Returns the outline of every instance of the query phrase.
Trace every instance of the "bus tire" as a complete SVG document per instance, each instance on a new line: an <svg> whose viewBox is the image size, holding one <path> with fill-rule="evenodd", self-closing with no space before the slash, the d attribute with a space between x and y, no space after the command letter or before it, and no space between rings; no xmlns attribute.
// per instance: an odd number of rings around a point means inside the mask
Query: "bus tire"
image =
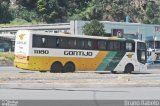
<svg viewBox="0 0 160 106"><path fill-rule="evenodd" d="M66 63L63 69L63 72L75 72L75 67L74 63L70 62Z"/></svg>
<svg viewBox="0 0 160 106"><path fill-rule="evenodd" d="M62 64L60 62L56 62L52 64L51 67L50 72L53 73L61 73L63 68Z"/></svg>
<svg viewBox="0 0 160 106"><path fill-rule="evenodd" d="M116 74L118 72L116 71L111 71L112 74Z"/></svg>
<svg viewBox="0 0 160 106"><path fill-rule="evenodd" d="M40 71L38 72L44 73L48 72L46 71Z"/></svg>
<svg viewBox="0 0 160 106"><path fill-rule="evenodd" d="M130 63L126 65L125 68L124 73L132 73L133 70L134 72L134 66Z"/></svg>

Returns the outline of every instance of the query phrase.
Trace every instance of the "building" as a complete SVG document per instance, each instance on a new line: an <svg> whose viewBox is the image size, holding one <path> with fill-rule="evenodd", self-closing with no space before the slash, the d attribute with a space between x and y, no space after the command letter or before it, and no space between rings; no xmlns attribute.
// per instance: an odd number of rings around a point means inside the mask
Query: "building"
<svg viewBox="0 0 160 106"><path fill-rule="evenodd" d="M0 35L0 52L6 52L11 51L9 52L14 51L15 37L13 35L3 34L5 35ZM7 37L6 38L6 36L7 36Z"/></svg>
<svg viewBox="0 0 160 106"><path fill-rule="evenodd" d="M160 25L145 24L137 23L119 22L101 21L100 22L104 24L104 28L107 35L112 36L121 36L127 38L141 39L147 42L149 42L148 44L149 46L153 46L155 40L157 41L157 44L156 44L160 49L160 43L158 43L159 40L160 42ZM70 21L70 23L64 23L48 24L32 25L10 26L0 27L0 33L1 39L7 38L8 38L13 41L14 41L15 35L18 29L19 30L36 30L44 32L53 33L60 33L58 32L65 33L70 33L74 35L84 35L82 29L85 24L89 22L90 21ZM0 45L7 45L4 43L2 43L2 39L0 42L1 42ZM3 46L0 46L0 50L4 50L5 51L3 48ZM12 35L12 39L10 39L11 37ZM13 44L15 43L10 43ZM14 47L13 45L12 47ZM7 48L6 50L8 50Z"/></svg>
<svg viewBox="0 0 160 106"><path fill-rule="evenodd" d="M99 21L104 24L104 28L107 34L112 35L116 33L116 32L113 32L117 30L117 35L118 34L121 33L125 35L133 35L137 36L135 35L142 37L142 40L148 40L152 38L152 40L155 36L155 39L160 40L160 25L145 24L137 23L120 22L116 22L104 21ZM86 23L90 21L72 21L70 22L71 26L71 30L70 28L71 33L76 35L77 34L83 34L82 28L85 24ZM119 31L121 32L118 32Z"/></svg>
<svg viewBox="0 0 160 106"><path fill-rule="evenodd" d="M19 30L35 30L44 32L53 33L61 33L59 32L65 33L69 33L70 29L70 23L57 23L55 24L47 24L33 25L13 26L8 26L0 27L0 52L3 52L14 51L14 41L16 33Z"/></svg>
<svg viewBox="0 0 160 106"><path fill-rule="evenodd" d="M150 48L154 48L154 45L155 47L160 49L160 25L146 24L136 23L120 22L101 21L100 22L104 24L104 28L106 33L108 34L106 35L115 36L121 36L127 38L135 39L139 39L143 40L147 42L147 47ZM71 33L75 35L79 34L83 34L83 33L82 29L86 22L87 23L90 21L72 21L70 22L71 26L71 30L70 28ZM155 41L155 44L154 43Z"/></svg>

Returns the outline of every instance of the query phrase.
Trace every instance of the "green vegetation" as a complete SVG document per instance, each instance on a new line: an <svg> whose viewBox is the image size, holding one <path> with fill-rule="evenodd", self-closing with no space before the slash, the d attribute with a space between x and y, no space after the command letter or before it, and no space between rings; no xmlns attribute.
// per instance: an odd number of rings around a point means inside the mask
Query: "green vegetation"
<svg viewBox="0 0 160 106"><path fill-rule="evenodd" d="M71 20L93 20L97 19L98 20L113 21L124 22L126 16L129 16L129 22L137 22L151 24L160 24L160 0L16 0L16 2L11 4L10 0L0 0L0 24L11 24L15 25L15 24L19 25L26 24L49 23L63 22L67 22Z"/></svg>
<svg viewBox="0 0 160 106"><path fill-rule="evenodd" d="M14 53L6 53L0 52L0 62L6 62L13 63L14 59Z"/></svg>
<svg viewBox="0 0 160 106"><path fill-rule="evenodd" d="M83 33L86 35L99 36L104 36L105 34L104 25L98 21L97 20L93 20L89 23L86 23L83 28Z"/></svg>

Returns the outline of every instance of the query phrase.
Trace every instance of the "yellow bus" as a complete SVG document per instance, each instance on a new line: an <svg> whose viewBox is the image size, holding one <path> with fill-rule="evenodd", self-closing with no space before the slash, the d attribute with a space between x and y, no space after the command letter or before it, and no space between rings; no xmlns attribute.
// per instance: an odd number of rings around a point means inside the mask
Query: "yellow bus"
<svg viewBox="0 0 160 106"><path fill-rule="evenodd" d="M75 35L51 33L42 32L27 30L19 30L17 33L15 43L15 58L14 65L19 68L31 70L35 70L43 72L47 71L54 72L65 72L86 71L90 71L103 72L110 71L113 73L119 72L130 73L133 71L139 71L146 70L146 47L144 42L139 40L131 40L123 38L107 37L90 36L82 35Z"/></svg>

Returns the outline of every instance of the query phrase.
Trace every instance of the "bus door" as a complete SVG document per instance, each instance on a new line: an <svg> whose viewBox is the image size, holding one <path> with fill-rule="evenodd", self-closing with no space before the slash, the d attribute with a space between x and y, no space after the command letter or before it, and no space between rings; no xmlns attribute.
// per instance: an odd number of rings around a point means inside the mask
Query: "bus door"
<svg viewBox="0 0 160 106"><path fill-rule="evenodd" d="M140 70L142 70L143 69L147 61L147 56L146 47L145 43L141 42L138 42L137 45L137 59L139 63L144 64L144 65L140 65Z"/></svg>

